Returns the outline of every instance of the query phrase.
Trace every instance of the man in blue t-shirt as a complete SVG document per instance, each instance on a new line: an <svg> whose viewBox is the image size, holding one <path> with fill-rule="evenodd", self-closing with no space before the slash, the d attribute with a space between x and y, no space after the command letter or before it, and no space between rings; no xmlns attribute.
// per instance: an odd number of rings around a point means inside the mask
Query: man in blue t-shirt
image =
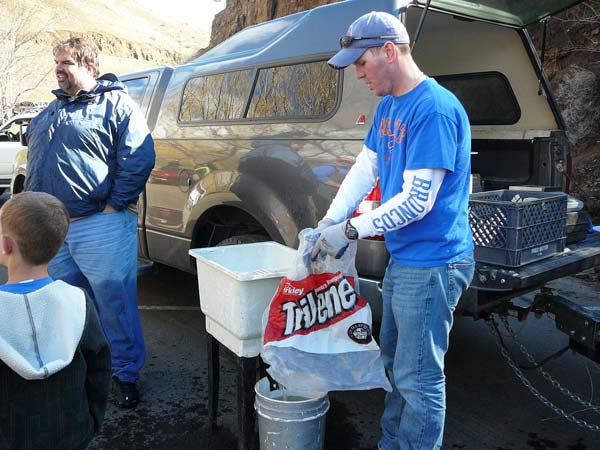
<svg viewBox="0 0 600 450"><path fill-rule="evenodd" d="M393 391L387 394L381 423L382 435L378 445L381 450L414 449L428 450L441 448L445 415L445 390L444 357L447 350L453 312L460 296L469 286L474 272L473 245L468 220L471 136L467 114L455 96L421 71L412 58L406 28L395 16L381 12L372 12L358 18L340 40L341 50L328 61L333 68L342 69L354 63L357 78L364 81L374 94L382 97L362 150L343 182L324 219L320 221L316 230L320 235L313 252L314 258L322 251L331 255L340 255L352 240L382 234L391 257L383 283L383 312L380 341L385 366L391 377ZM346 220L376 182L379 177L382 199L381 206L361 216Z"/></svg>

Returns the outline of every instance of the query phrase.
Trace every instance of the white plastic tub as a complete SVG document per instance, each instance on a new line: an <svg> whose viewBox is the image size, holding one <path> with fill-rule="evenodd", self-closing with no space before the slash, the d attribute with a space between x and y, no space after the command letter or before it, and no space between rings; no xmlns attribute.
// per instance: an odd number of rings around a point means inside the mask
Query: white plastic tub
<svg viewBox="0 0 600 450"><path fill-rule="evenodd" d="M188 253L196 259L201 311L206 315L206 330L222 344L239 356L252 357L259 355L262 329L261 321L263 312L270 302L281 280L286 274L296 255L296 250L274 242L256 243L197 249L191 249Z"/></svg>

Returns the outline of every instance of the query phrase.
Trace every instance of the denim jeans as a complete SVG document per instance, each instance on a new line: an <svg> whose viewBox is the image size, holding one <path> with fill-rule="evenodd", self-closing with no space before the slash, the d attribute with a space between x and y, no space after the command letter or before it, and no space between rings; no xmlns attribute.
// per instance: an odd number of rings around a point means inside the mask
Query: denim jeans
<svg viewBox="0 0 600 450"><path fill-rule="evenodd" d="M383 313L380 337L380 344L385 367L389 374L393 390L386 395L381 423L382 435L379 445L380 450L426 450L439 449L442 443L446 404L445 390L444 357L448 347L449 335L453 320L453 312L462 293L468 288L474 273L474 259L470 256L458 262L441 266L425 268L403 266L391 261L387 268L383 284Z"/></svg>
<svg viewBox="0 0 600 450"><path fill-rule="evenodd" d="M128 210L109 213L99 213L71 222L65 242L57 254L49 264L49 275L54 279L59 279L84 289L94 302L104 331L110 344L112 359L112 374L124 382L133 382L139 378L139 372L145 361L145 345L137 305L137 220L135 215Z"/></svg>

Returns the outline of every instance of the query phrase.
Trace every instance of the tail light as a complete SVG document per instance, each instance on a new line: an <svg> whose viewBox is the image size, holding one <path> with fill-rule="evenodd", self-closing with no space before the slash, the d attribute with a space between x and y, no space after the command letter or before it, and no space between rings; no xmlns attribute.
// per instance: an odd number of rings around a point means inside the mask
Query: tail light
<svg viewBox="0 0 600 450"><path fill-rule="evenodd" d="M359 205L357 209L353 213L352 217L356 217L373 210L380 206L381 202L381 195L379 179L371 191ZM371 240L375 240L380 241L384 240L384 236L372 236L365 239Z"/></svg>

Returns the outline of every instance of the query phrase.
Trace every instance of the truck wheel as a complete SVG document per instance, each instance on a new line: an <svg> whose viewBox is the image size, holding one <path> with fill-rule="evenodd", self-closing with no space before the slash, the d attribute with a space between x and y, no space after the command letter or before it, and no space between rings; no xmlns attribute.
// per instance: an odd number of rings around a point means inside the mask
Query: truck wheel
<svg viewBox="0 0 600 450"><path fill-rule="evenodd" d="M237 245L251 243L270 241L269 237L264 235L250 234L242 235L232 236L218 243L216 246L220 246Z"/></svg>

